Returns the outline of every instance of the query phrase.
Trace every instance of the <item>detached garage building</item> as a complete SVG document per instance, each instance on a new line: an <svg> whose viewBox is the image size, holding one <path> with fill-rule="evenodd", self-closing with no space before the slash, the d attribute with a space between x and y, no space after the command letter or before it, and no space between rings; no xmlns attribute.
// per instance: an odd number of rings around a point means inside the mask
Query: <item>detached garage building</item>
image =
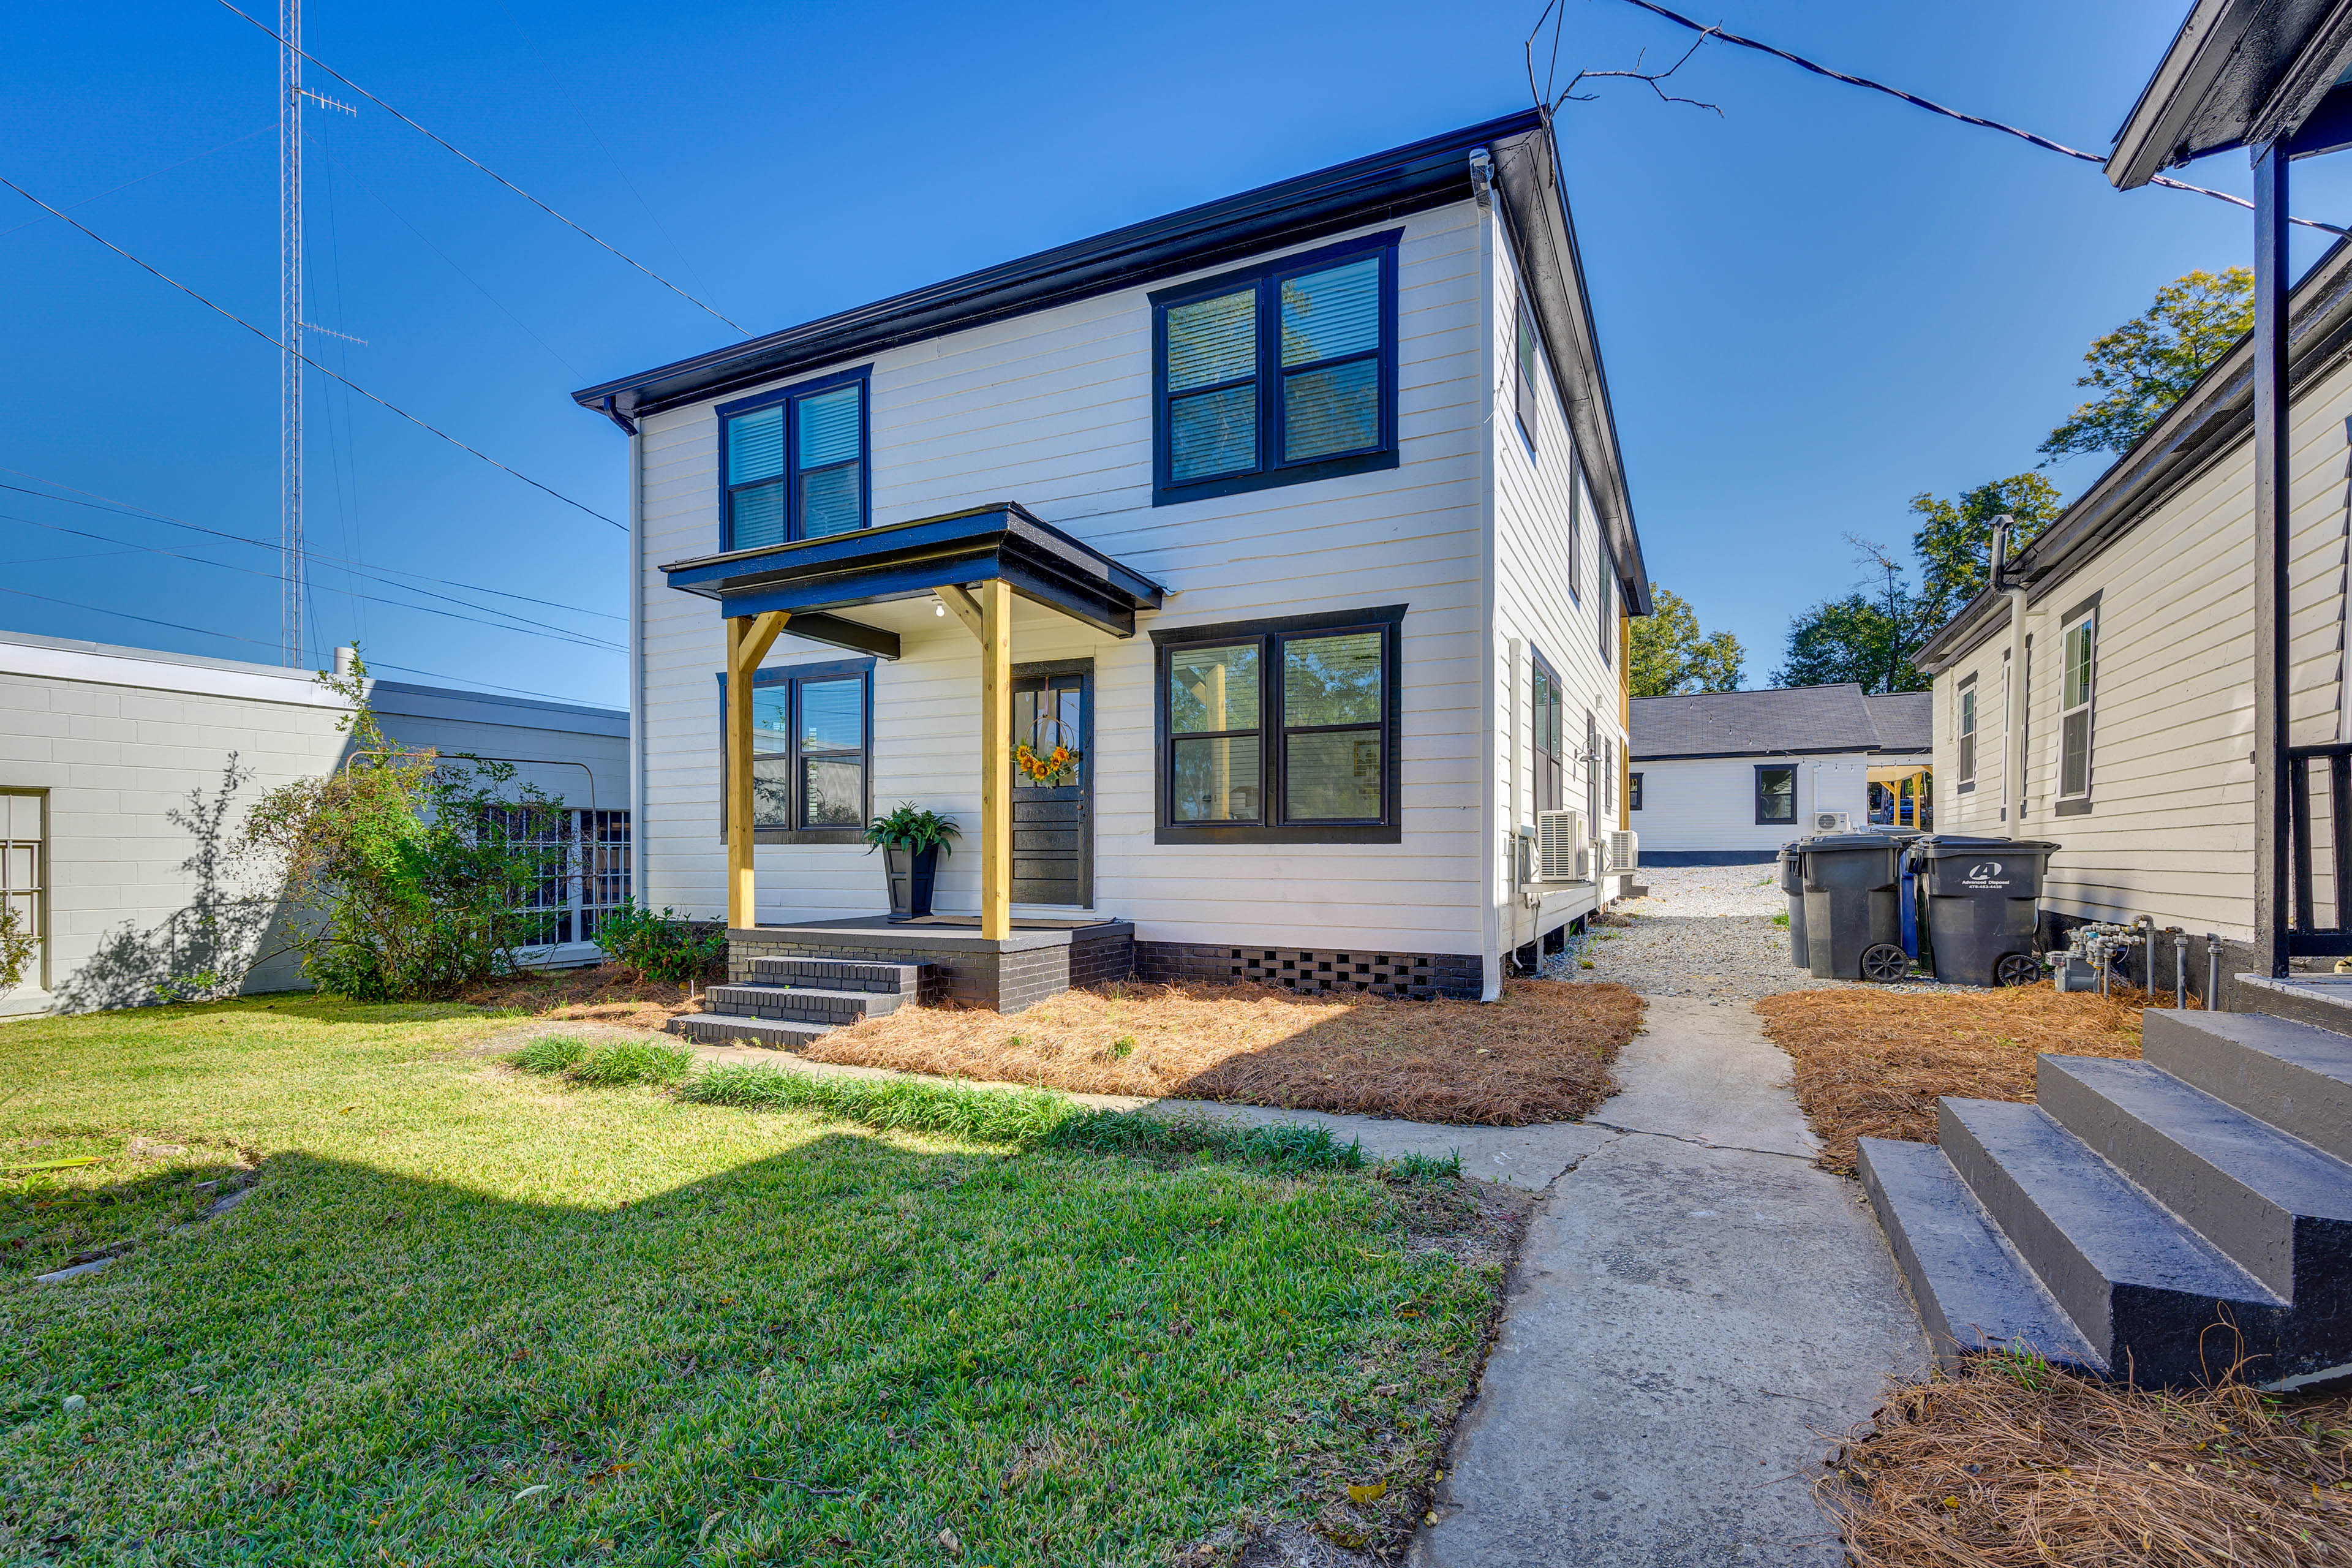
<svg viewBox="0 0 2352 1568"><path fill-rule="evenodd" d="M1635 699L1631 701L1629 818L1648 865L1713 865L1771 861L1780 847L1805 834L1838 826L1822 818L1842 813L1853 828L1874 820L1909 824L1932 752L1932 695L1925 691L1868 696L1859 684Z"/></svg>
<svg viewBox="0 0 2352 1568"><path fill-rule="evenodd" d="M0 995L0 1016L139 1005L177 994L280 990L305 984L294 957L281 952L285 916L275 889L244 880L229 851L248 809L270 787L342 766L352 741L337 728L347 706L306 670L0 632L0 893L29 925L39 946L30 974ZM518 779L562 799L573 873L541 892L556 946L531 952L539 962L580 962L602 956L591 943L596 914L627 892L629 871L628 714L622 711L372 679L369 701L394 743L515 762Z"/></svg>

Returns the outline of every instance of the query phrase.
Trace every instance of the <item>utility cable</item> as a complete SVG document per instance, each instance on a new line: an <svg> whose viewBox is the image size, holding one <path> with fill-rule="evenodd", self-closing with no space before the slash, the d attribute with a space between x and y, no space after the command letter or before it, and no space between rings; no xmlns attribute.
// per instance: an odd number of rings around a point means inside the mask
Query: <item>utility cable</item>
<svg viewBox="0 0 2352 1568"><path fill-rule="evenodd" d="M2109 161L2105 156L2068 146L2029 131L1945 106L1895 87L1830 68L1773 46L1696 21L1650 0L1625 0L1632 5L1690 30L1747 48L1771 55L1805 70L1837 81L1888 95L1906 103L1961 122L2016 137L2042 149L2104 166ZM2158 174L2151 184L2208 196L2252 210L2252 202L2231 194ZM2290 222L2339 236L2352 236L2352 230L2311 219L2290 216Z"/></svg>
<svg viewBox="0 0 2352 1568"><path fill-rule="evenodd" d="M446 617L528 636L547 636L602 651L626 652L622 645L544 623L529 621L509 613L476 605L466 606L509 617L507 622L494 622L445 609L361 593L348 587L343 592L370 602ZM152 553L248 575L280 580L278 574L265 572L173 551L159 546L134 543L107 535L0 512L0 521L17 523L111 544L124 545L131 552ZM427 590L408 588L413 593L426 594Z"/></svg>
<svg viewBox="0 0 2352 1568"><path fill-rule="evenodd" d="M276 648L281 647L278 643L214 631L95 605L79 603L0 584L0 592L91 613L131 620L201 636Z"/></svg>
<svg viewBox="0 0 2352 1568"><path fill-rule="evenodd" d="M747 338L752 334L719 310L644 265L401 111L299 47L291 45L273 29L227 0L216 2L350 89L541 209Z"/></svg>
<svg viewBox="0 0 2352 1568"><path fill-rule="evenodd" d="M447 442L554 498L626 533L625 525L520 472L328 368L279 340L109 240L2 175L0 185L4 185L229 321L308 365Z"/></svg>
<svg viewBox="0 0 2352 1568"><path fill-rule="evenodd" d="M282 547L277 541L259 539L195 524L148 509L140 508L24 471L0 466L0 470L74 493L66 497L0 482L0 489L47 500L113 512L143 521L154 521L232 542L275 552ZM380 579L384 574L425 581L583 615L618 621L627 618L623 616L421 573L305 551L307 559L356 570ZM467 605L474 608L493 609L489 606Z"/></svg>

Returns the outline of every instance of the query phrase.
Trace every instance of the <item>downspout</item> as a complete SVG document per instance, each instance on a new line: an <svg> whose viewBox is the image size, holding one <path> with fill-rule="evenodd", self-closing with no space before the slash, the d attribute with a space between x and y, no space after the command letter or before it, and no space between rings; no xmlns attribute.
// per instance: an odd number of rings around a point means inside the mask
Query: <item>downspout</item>
<svg viewBox="0 0 2352 1568"><path fill-rule="evenodd" d="M644 634L642 437L635 426L628 425L629 500L629 557L627 574L630 605L628 640L629 686L629 756L628 761L632 898L641 907L650 902L645 794L646 773Z"/></svg>
<svg viewBox="0 0 2352 1568"><path fill-rule="evenodd" d="M1481 637L1484 757L1487 760L1480 788L1480 858L1482 885L1482 1002L1499 1001L1503 985L1502 900L1516 897L1515 868L1506 861L1500 899L1496 888L1496 857L1502 846L1496 820L1497 792L1492 772L1501 750L1497 729L1494 632L1496 613L1496 404L1495 301L1498 286L1493 167L1487 148L1472 149L1468 162L1479 218L1481 263L1480 372L1486 407L1482 420L1479 511L1481 526Z"/></svg>
<svg viewBox="0 0 2352 1568"><path fill-rule="evenodd" d="M2020 820L2023 808L2025 763L2022 726L2018 716L2031 700L2024 681L2023 646L2027 595L2024 588L2010 582L2007 566L2013 519L2006 513L1994 519L1990 571L1991 585L2004 595L2009 608L2009 636L2007 694L2004 705L2004 759L2002 772L2004 836L2013 839L2021 837Z"/></svg>
<svg viewBox="0 0 2352 1568"><path fill-rule="evenodd" d="M1521 770L1528 759L1521 747L1522 727L1517 721L1519 713L1531 710L1531 694L1522 692L1517 679L1524 666L1522 639L1513 637L1506 639L1507 673L1504 683L1506 700L1503 710L1507 726L1506 796L1508 807L1502 836L1505 847L1506 873L1505 882L1509 929L1500 936L1499 944L1507 952L1522 945L1523 902L1521 825L1524 821L1521 790Z"/></svg>

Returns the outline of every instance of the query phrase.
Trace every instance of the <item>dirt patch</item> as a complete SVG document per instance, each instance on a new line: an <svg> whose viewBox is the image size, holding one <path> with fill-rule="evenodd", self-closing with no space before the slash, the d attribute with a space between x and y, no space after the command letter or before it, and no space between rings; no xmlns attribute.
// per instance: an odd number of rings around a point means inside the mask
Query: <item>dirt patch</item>
<svg viewBox="0 0 2352 1568"><path fill-rule="evenodd" d="M458 994L457 1001L490 1009L562 1020L585 1020L643 1029L660 1029L668 1018L704 1010L700 989L638 979L620 965L608 963L591 967L523 972L489 980Z"/></svg>
<svg viewBox="0 0 2352 1568"><path fill-rule="evenodd" d="M1859 1135L1932 1142L1937 1141L1936 1100L1941 1096L2030 1101L2034 1098L2034 1056L2041 1052L2116 1058L2138 1058L2145 993L2118 989L2111 997L2082 993L2060 994L2047 984L1955 994L1886 993L1863 987L1788 992L1755 1002L1769 1037L1794 1059L1797 1097L1825 1147L1817 1163L1849 1177L1857 1174L1855 1141Z"/></svg>
<svg viewBox="0 0 2352 1568"><path fill-rule="evenodd" d="M1256 985L1121 984L1067 993L1011 1016L978 1010L908 1007L819 1037L800 1053L812 1060L1047 1087L1078 1092L1180 1098L1467 1125L1513 1126L1580 1118L1611 1092L1610 1065L1640 1025L1642 1001L1625 986L1533 981L1509 984L1499 1002L1412 1001L1362 994L1318 998Z"/></svg>
<svg viewBox="0 0 2352 1568"><path fill-rule="evenodd" d="M1834 1457L1816 1492L1843 1530L1847 1552L1863 1568L2009 1568L2012 1565L2243 1564L2264 1568L2352 1561L2352 1403L2341 1398L2273 1400L2241 1384L2183 1394L2149 1393L2070 1374L2030 1358L2001 1354L1973 1358L1956 1374L1906 1387Z"/></svg>

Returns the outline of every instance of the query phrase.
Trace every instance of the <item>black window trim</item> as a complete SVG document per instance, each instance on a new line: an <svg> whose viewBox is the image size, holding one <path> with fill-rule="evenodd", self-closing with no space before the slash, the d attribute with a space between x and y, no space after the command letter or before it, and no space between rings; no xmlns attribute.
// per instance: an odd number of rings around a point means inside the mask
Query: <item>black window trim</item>
<svg viewBox="0 0 2352 1568"><path fill-rule="evenodd" d="M1163 845L1274 844L1401 844L1402 622L1409 606L1396 605L1172 628L1153 628L1155 844ZM1260 796L1263 811L1279 815L1284 756L1278 642L1292 637L1376 630L1383 634L1385 710L1383 717L1382 816L1377 823L1179 824L1172 819L1170 794L1174 753L1167 692L1172 650L1256 641L1260 647Z"/></svg>
<svg viewBox="0 0 2352 1568"><path fill-rule="evenodd" d="M863 797L858 826L812 829L755 826L754 845L865 844L864 829L874 815L874 745L875 658L866 658L762 667L753 673L753 687L856 675L863 679L862 776ZM728 837L726 802L730 771L727 742L728 689L726 671L719 671L720 808L717 834L722 844ZM791 759L794 815L802 809L803 773L800 766L799 723L795 696L791 748L785 754Z"/></svg>
<svg viewBox="0 0 2352 1568"><path fill-rule="evenodd" d="M1397 433L1398 248L1402 231L1400 227L1262 262L1149 294L1152 310L1153 506L1158 507L1395 468L1401 463ZM1285 279L1329 267L1366 254L1381 255L1379 444L1360 452L1287 464L1280 461L1279 286ZM1257 289L1258 463L1253 470L1177 484L1171 476L1166 319L1171 308L1234 292L1245 284Z"/></svg>
<svg viewBox="0 0 2352 1568"><path fill-rule="evenodd" d="M787 405L782 437L785 467L782 479L785 499L785 543L801 539L801 499L799 493L797 455L798 415L791 405L803 398L833 391L854 383L859 389L859 531L872 528L870 384L872 363L785 385L716 406L714 413L718 426L718 480L721 552L736 549L733 540L732 490L728 471L728 421L780 404Z"/></svg>
<svg viewBox="0 0 2352 1568"><path fill-rule="evenodd" d="M1753 782L1755 821L1757 826L1786 826L1794 824L1800 816L1797 797L1799 763L1759 763L1753 765ZM1786 817L1766 816L1763 775L1768 772L1785 772L1790 775L1789 800L1789 814Z"/></svg>
<svg viewBox="0 0 2352 1568"><path fill-rule="evenodd" d="M1627 774L1627 797L1629 813L1643 811L1643 773L1639 771L1629 771Z"/></svg>

